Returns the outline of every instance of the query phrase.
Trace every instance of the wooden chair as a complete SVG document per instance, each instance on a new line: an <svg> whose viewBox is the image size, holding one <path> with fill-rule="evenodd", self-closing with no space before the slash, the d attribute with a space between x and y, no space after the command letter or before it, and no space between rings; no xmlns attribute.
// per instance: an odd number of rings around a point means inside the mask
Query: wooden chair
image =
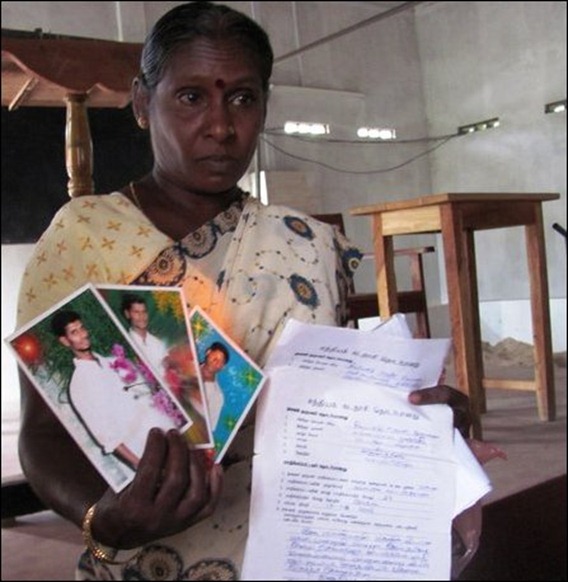
<svg viewBox="0 0 568 582"><path fill-rule="evenodd" d="M413 313L416 317L416 327L415 336L421 338L430 338L430 332L423 267L423 255L435 251L433 245L423 247L397 249L394 253L396 257L404 256L410 260L412 290L399 291L397 295L400 313ZM357 293L353 286L348 297L349 318L354 322L355 328L359 319L379 316L377 293ZM345 234L343 215L339 213L329 213L325 214L312 214L314 218L334 226L343 234ZM373 253L365 253L362 259L374 259Z"/></svg>

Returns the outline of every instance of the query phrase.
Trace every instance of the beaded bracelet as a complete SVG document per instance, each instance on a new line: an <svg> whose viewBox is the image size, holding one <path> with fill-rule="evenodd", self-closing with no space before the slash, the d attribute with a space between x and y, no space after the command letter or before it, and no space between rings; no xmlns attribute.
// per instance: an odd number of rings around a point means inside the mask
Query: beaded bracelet
<svg viewBox="0 0 568 582"><path fill-rule="evenodd" d="M104 563L112 565L122 564L129 560L116 561L115 558L119 550L113 548L109 548L100 544L92 537L91 526L95 512L96 504L93 504L87 511L82 523L82 532L84 541L87 548L94 558Z"/></svg>

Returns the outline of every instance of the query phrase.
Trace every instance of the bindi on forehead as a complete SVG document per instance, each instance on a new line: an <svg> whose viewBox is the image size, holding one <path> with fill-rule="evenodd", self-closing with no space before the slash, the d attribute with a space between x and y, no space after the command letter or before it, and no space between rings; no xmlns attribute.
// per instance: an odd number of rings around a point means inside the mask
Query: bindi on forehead
<svg viewBox="0 0 568 582"><path fill-rule="evenodd" d="M224 89L226 86L226 82L221 79L217 79L215 82L215 86L220 89Z"/></svg>

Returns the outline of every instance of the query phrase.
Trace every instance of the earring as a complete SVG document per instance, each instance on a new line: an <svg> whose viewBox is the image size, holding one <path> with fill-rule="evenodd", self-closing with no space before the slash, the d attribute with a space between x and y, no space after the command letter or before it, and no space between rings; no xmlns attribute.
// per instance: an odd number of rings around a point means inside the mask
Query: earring
<svg viewBox="0 0 568 582"><path fill-rule="evenodd" d="M148 127L148 121L145 117L141 116L138 116L136 119L138 126L142 129L147 129Z"/></svg>
<svg viewBox="0 0 568 582"><path fill-rule="evenodd" d="M237 133L236 132L235 128L231 125L229 125L227 131L227 132L229 136L233 136Z"/></svg>

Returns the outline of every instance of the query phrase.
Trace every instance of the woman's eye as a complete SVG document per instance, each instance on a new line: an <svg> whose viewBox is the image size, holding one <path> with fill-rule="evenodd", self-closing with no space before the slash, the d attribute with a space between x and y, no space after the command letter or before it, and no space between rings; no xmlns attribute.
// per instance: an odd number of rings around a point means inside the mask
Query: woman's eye
<svg viewBox="0 0 568 582"><path fill-rule="evenodd" d="M182 102L187 103L193 104L199 101L201 95L197 92L191 91L185 91L179 95L179 98Z"/></svg>
<svg viewBox="0 0 568 582"><path fill-rule="evenodd" d="M250 92L242 92L238 93L231 97L231 102L236 105L248 105L257 102L256 95Z"/></svg>

